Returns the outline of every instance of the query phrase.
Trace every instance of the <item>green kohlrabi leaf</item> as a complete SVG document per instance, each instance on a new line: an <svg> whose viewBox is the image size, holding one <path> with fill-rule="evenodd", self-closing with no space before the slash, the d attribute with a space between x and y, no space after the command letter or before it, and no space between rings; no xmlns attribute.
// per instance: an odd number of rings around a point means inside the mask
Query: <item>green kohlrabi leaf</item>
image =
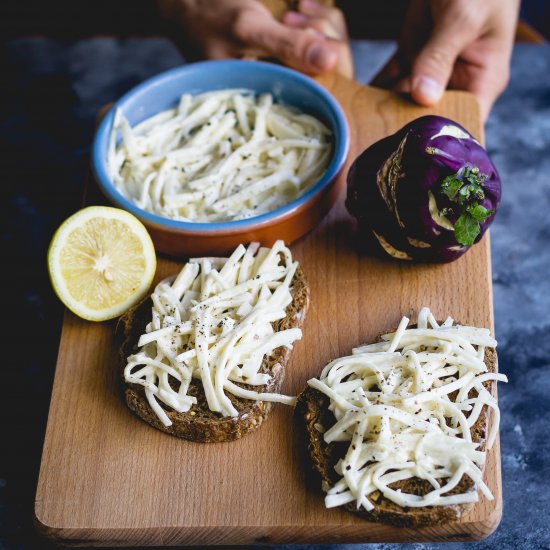
<svg viewBox="0 0 550 550"><path fill-rule="evenodd" d="M480 222L482 222L488 217L493 214L493 211L487 209L482 205L478 203L471 203L463 212L457 220L454 226L456 239L459 243L467 246L471 246L480 232Z"/></svg>
<svg viewBox="0 0 550 550"><path fill-rule="evenodd" d="M480 225L478 221L474 219L470 213L466 211L458 218L454 226L455 232L455 237L458 243L468 246L472 246L476 238L480 232Z"/></svg>
<svg viewBox="0 0 550 550"><path fill-rule="evenodd" d="M485 174L480 173L478 168L472 168L468 166L463 166L454 174L445 177L441 183L440 187L440 191L452 201L461 205L465 205L469 204L474 200L483 200L484 196L483 185L487 177Z"/></svg>
<svg viewBox="0 0 550 550"><path fill-rule="evenodd" d="M455 237L458 243L470 247L481 232L480 223L494 213L479 203L485 197L483 186L487 176L481 173L477 167L464 166L455 173L444 178L440 186L440 192L451 201L459 206L460 215L454 225Z"/></svg>
<svg viewBox="0 0 550 550"><path fill-rule="evenodd" d="M488 210L482 205L475 203L468 207L467 211L473 219L479 222L484 221L488 217L493 214L493 210Z"/></svg>
<svg viewBox="0 0 550 550"><path fill-rule="evenodd" d="M448 198L452 200L456 195L462 186L464 182L455 175L445 177L441 185L441 190Z"/></svg>

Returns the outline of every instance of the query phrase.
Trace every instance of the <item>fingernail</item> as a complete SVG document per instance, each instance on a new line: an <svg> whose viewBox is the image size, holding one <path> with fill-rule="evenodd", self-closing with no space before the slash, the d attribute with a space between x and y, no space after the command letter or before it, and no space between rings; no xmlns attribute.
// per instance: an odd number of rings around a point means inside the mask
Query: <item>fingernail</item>
<svg viewBox="0 0 550 550"><path fill-rule="evenodd" d="M413 90L417 95L421 96L425 101L430 103L434 103L438 102L441 97L443 92L443 88L440 83L430 77L422 76L416 79L414 83Z"/></svg>
<svg viewBox="0 0 550 550"><path fill-rule="evenodd" d="M327 69L334 63L335 59L335 54L330 48L325 45L321 43L317 42L310 47L307 53L307 59L308 63L320 70Z"/></svg>

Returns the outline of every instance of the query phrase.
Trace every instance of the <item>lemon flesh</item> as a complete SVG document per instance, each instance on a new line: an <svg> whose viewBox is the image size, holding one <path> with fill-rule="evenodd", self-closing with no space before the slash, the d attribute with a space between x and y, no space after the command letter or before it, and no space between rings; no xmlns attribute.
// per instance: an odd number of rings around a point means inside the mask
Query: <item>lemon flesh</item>
<svg viewBox="0 0 550 550"><path fill-rule="evenodd" d="M137 218L125 211L108 207L89 207L78 212L64 222L53 237L48 254L48 266L53 287L59 297L68 308L82 318L95 321L107 320L121 315L142 299L150 286L156 270L156 258L153 244L147 231Z"/></svg>

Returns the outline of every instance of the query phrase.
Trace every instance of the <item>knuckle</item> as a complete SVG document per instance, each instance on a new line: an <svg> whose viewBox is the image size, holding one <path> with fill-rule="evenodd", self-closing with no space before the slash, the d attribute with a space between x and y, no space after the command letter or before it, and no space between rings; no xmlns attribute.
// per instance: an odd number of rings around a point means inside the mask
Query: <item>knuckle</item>
<svg viewBox="0 0 550 550"><path fill-rule="evenodd" d="M444 19L450 24L458 28L468 29L469 28L475 28L480 26L483 18L480 17L480 13L483 9L483 4L481 3L477 5L478 0L475 0L475 3L470 0L451 0L446 2L440 2L440 9Z"/></svg>
<svg viewBox="0 0 550 550"><path fill-rule="evenodd" d="M439 70L443 68L451 67L454 62L454 57L450 51L446 49L439 47L434 47L427 51L422 61L426 65L435 70Z"/></svg>

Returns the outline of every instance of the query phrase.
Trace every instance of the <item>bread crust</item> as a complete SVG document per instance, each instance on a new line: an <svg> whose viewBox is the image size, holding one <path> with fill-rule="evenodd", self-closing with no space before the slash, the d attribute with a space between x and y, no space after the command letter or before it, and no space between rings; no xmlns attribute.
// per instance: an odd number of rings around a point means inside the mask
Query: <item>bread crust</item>
<svg viewBox="0 0 550 550"><path fill-rule="evenodd" d="M332 487L339 478L333 467L347 450L347 443L325 443L323 433L335 424L335 419L328 407L330 400L326 395L309 386L299 395L296 413L299 420L304 423L307 434L307 447L314 471L321 481ZM401 527L414 528L437 525L457 520L474 505L466 504L446 506L430 506L415 508L400 506L376 491L369 497L375 507L371 512L362 508L358 510L354 502L345 505L346 509L368 520L387 523ZM428 482L417 477L391 484L391 488L419 495L425 495L434 488ZM472 440L480 444L479 450L485 450L489 417L488 407L484 406L479 418L471 428ZM476 490L475 483L464 474L457 486L446 494L450 495ZM497 372L497 356L494 349L486 348L484 360L490 372ZM491 381L483 383L490 392ZM472 390L468 396L472 398L476 391ZM382 333L385 334L397 330L393 329ZM381 335L375 341L382 341Z"/></svg>
<svg viewBox="0 0 550 550"><path fill-rule="evenodd" d="M209 409L201 382L195 379L191 382L188 394L197 397L197 403L186 413L178 412L160 403L173 425L165 427L149 405L142 386L125 382L124 371L128 356L137 351L137 341L144 332L146 324L150 321L151 302L148 298L121 318L117 331L121 337L120 354L120 377L123 397L127 405L133 413L156 429L181 438L197 442L219 442L234 441L258 429L265 420L272 408L272 402L256 402L246 399L239 398L229 393L226 394L240 414L236 417L225 417ZM291 289L292 301L286 310L287 316L273 325L277 331L293 328L302 328L309 305L309 288L304 271L299 266L293 278ZM290 359L291 351L283 346L274 350L272 356L264 358L260 371L272 375L270 382L262 387L239 384L244 388L262 392L278 393L284 380L286 366Z"/></svg>

